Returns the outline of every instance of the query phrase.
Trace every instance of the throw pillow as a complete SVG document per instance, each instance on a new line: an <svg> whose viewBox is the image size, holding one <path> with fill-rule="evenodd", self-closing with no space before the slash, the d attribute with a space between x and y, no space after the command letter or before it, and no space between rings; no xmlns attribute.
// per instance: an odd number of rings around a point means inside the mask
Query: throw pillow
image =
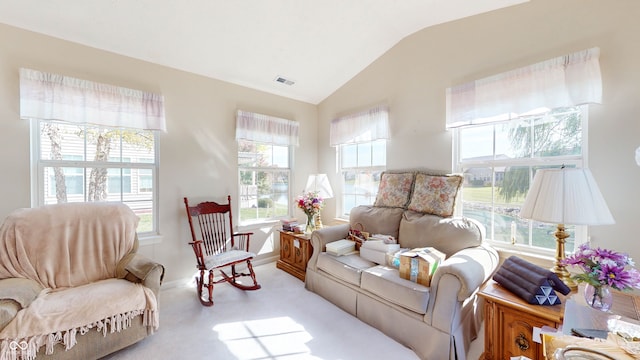
<svg viewBox="0 0 640 360"><path fill-rule="evenodd" d="M453 215L457 194L463 180L462 176L456 175L431 175L423 173L418 173L415 178L414 187L408 209L417 212L437 215L443 217L449 217Z"/></svg>
<svg viewBox="0 0 640 360"><path fill-rule="evenodd" d="M392 207L405 208L409 200L414 179L414 173L410 172L400 173L394 173L384 172L381 176L379 187L374 206L381 207Z"/></svg>

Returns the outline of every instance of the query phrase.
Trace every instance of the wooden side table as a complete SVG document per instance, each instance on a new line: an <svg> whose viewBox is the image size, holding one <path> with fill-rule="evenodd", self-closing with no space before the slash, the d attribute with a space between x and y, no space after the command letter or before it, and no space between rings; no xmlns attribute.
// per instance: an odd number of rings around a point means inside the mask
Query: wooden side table
<svg viewBox="0 0 640 360"><path fill-rule="evenodd" d="M533 341L533 327L541 327L545 325L556 328L562 324L564 309L565 297L559 294L562 304L550 306L531 305L490 279L479 292L479 296L485 300L484 310L485 320L485 339L484 352L480 359L491 360L497 360L508 359L522 355L532 359L543 359L543 349L542 344Z"/></svg>
<svg viewBox="0 0 640 360"><path fill-rule="evenodd" d="M484 310L485 320L485 339L484 352L480 359L491 360L501 360L522 355L532 359L543 359L543 345L533 341L533 328L546 325L557 329L563 322L564 312L564 305L569 297L583 295L575 292L570 293L566 297L558 293L563 304L549 306L531 305L520 298L494 281L490 279L479 292L479 296L485 300ZM611 312L620 315L640 321L640 297L617 291L613 291L614 299Z"/></svg>
<svg viewBox="0 0 640 360"><path fill-rule="evenodd" d="M313 252L313 248L311 244L309 235L303 234L297 234L290 232L280 231L280 258L277 262L277 268L281 269L287 272L303 281L305 280L307 264Z"/></svg>

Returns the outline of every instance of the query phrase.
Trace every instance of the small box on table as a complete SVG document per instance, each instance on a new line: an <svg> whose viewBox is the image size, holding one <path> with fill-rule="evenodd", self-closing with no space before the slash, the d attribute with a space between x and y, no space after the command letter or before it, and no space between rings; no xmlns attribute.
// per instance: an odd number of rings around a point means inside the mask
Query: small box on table
<svg viewBox="0 0 640 360"><path fill-rule="evenodd" d="M409 280L413 281L425 286L430 286L431 278L438 266L440 262L445 260L446 255L443 253L432 247L426 247L422 248L417 248L404 252L400 254L400 265L399 269L400 277Z"/></svg>

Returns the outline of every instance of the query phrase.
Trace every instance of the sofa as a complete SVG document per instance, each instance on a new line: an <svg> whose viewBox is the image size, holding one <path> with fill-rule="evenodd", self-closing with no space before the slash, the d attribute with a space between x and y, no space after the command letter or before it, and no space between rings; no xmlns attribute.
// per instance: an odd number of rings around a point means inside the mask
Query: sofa
<svg viewBox="0 0 640 360"><path fill-rule="evenodd" d="M134 343L152 334L158 327L158 293L164 274L164 267L137 253L138 241L136 231L139 219L128 206L121 203L97 203L58 204L12 211L0 226L0 359L97 359Z"/></svg>
<svg viewBox="0 0 640 360"><path fill-rule="evenodd" d="M327 227L314 231L311 236L313 252L307 267L305 285L307 289L318 294L347 312L410 348L422 359L465 359L471 341L477 337L482 320L482 305L477 294L480 287L497 269L499 262L497 251L484 242L485 230L482 224L472 219L454 216L456 200L463 180L461 176L419 171L383 172L375 204L368 206L359 206L351 209L349 223ZM401 278L398 269L387 261L375 263L357 253L341 256L335 256L326 252L326 244L347 237L351 228L364 229L367 233L394 236L402 248L433 247L446 255L433 274L429 287Z"/></svg>

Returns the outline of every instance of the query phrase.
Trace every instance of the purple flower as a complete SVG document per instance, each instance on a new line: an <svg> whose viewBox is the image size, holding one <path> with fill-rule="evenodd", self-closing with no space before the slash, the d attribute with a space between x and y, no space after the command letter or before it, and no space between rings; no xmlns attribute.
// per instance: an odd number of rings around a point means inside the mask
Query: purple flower
<svg viewBox="0 0 640 360"><path fill-rule="evenodd" d="M586 282L594 286L600 286L607 285L619 290L628 290L632 288L636 288L640 289L640 272L634 268L626 269L627 266L633 266L634 263L628 254L600 248L590 248L588 244L582 244L573 255L567 257L562 263L566 265L571 265L580 267L584 273L572 277L579 282Z"/></svg>

